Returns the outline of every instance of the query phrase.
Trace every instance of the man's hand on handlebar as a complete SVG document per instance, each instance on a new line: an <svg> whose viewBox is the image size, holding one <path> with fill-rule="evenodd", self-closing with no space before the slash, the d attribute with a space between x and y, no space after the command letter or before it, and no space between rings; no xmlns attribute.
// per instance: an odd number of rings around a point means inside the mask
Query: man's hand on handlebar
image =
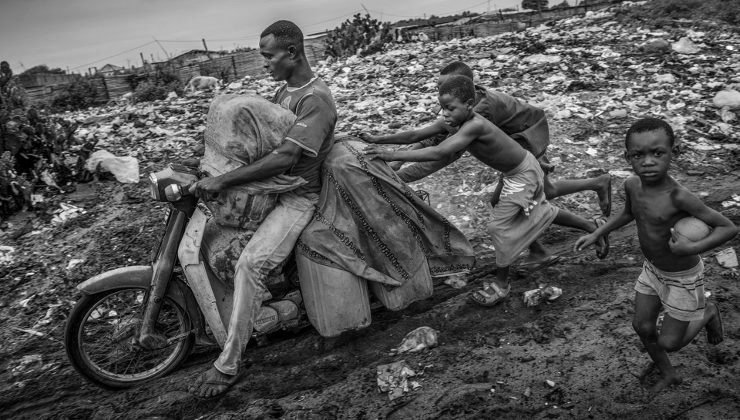
<svg viewBox="0 0 740 420"><path fill-rule="evenodd" d="M189 191L198 198L208 201L213 201L224 188L223 184L219 177L208 177L200 180L190 186Z"/></svg>

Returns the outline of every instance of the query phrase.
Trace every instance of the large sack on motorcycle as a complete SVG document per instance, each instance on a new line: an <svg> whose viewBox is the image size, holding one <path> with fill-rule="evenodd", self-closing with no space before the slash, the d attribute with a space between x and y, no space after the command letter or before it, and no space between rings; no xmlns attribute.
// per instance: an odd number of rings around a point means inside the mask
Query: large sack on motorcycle
<svg viewBox="0 0 740 420"><path fill-rule="evenodd" d="M303 232L295 251L318 264L341 269L370 282L369 287L387 308L394 310L402 309L415 301L429 297L432 292L432 276L466 272L474 265L474 253L472 247L462 233L429 206L383 162L377 159L368 160L362 151L367 144L353 136L338 137L324 164L322 175L323 186L314 219Z"/></svg>
<svg viewBox="0 0 740 420"><path fill-rule="evenodd" d="M288 131L293 125L296 118L293 113L257 95L218 95L210 104L204 136L205 142L205 152L200 165L201 170L211 176L217 176L252 163L268 154L280 145ZM230 189L219 194L217 201L206 202L217 223L226 226L255 230L274 206L279 193L290 191L307 182L302 178L283 174Z"/></svg>

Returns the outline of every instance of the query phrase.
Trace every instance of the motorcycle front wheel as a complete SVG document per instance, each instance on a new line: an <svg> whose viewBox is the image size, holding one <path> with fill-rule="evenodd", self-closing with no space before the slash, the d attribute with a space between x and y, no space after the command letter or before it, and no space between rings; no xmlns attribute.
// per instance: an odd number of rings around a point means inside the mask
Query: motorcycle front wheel
<svg viewBox="0 0 740 420"><path fill-rule="evenodd" d="M68 319L65 332L65 346L70 362L79 373L92 382L104 388L118 389L131 387L164 375L179 365L189 354L194 344L194 336L188 314L169 297L165 296L155 327L156 334L163 339L156 349L145 349L137 342L146 300L146 288L124 288L84 296L77 302Z"/></svg>

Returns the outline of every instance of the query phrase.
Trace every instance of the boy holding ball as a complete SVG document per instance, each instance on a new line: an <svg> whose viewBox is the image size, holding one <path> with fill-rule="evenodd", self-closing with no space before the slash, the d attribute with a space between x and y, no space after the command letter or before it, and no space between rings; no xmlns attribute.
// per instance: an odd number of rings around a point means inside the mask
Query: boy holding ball
<svg viewBox="0 0 740 420"><path fill-rule="evenodd" d="M661 379L649 389L654 394L669 386L680 383L681 379L668 358L668 352L676 351L689 344L702 328L706 328L708 343L717 344L723 340L722 320L717 306L704 300L703 264L700 254L720 245L736 236L738 228L720 213L708 207L697 197L682 186L667 173L675 150L673 129L664 121L654 118L644 118L634 123L627 132L625 143L625 157L637 175L625 180L625 205L621 212L590 234L576 240L575 249L580 250L594 243L602 236L635 220L641 249L645 257L643 269L636 283L635 311L633 326L645 346L650 357L661 374ZM680 227L674 227L677 221L690 216L697 218L713 229L702 239L692 240L679 233ZM656 325L661 307L665 308L665 317L659 334ZM640 379L648 375L648 369Z"/></svg>

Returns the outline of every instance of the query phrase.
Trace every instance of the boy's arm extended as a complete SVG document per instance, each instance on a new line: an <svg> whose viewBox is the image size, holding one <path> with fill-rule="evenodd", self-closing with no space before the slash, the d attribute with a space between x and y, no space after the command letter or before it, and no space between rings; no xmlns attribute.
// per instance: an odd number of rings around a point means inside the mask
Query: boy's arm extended
<svg viewBox="0 0 740 420"><path fill-rule="evenodd" d="M631 212L631 201L630 196L632 180L628 180L624 183L625 195L625 203L621 212L610 219L603 225L590 234L582 236L577 240L574 246L574 251L580 251L598 241L600 237L606 235L611 232L624 226L634 220L634 216Z"/></svg>
<svg viewBox="0 0 740 420"><path fill-rule="evenodd" d="M405 131L383 136L374 136L366 133L362 133L358 136L363 140L369 143L380 144L409 144L416 143L422 140L447 132L443 119L438 119L435 122L428 126L413 130Z"/></svg>
<svg viewBox="0 0 740 420"><path fill-rule="evenodd" d="M472 123L466 124L456 133L443 141L438 145L415 150L391 151L375 146L368 146L365 150L365 154L371 158L376 157L386 161L436 161L466 149L468 145L478 137L478 124Z"/></svg>
<svg viewBox="0 0 740 420"><path fill-rule="evenodd" d="M674 205L679 209L703 221L712 228L711 233L705 238L698 241L692 241L676 232L672 227L671 232L672 237L668 244L672 252L676 255L697 255L712 249L733 238L738 232L738 227L723 215L715 210L708 207L697 197L687 190L681 189L674 194Z"/></svg>

